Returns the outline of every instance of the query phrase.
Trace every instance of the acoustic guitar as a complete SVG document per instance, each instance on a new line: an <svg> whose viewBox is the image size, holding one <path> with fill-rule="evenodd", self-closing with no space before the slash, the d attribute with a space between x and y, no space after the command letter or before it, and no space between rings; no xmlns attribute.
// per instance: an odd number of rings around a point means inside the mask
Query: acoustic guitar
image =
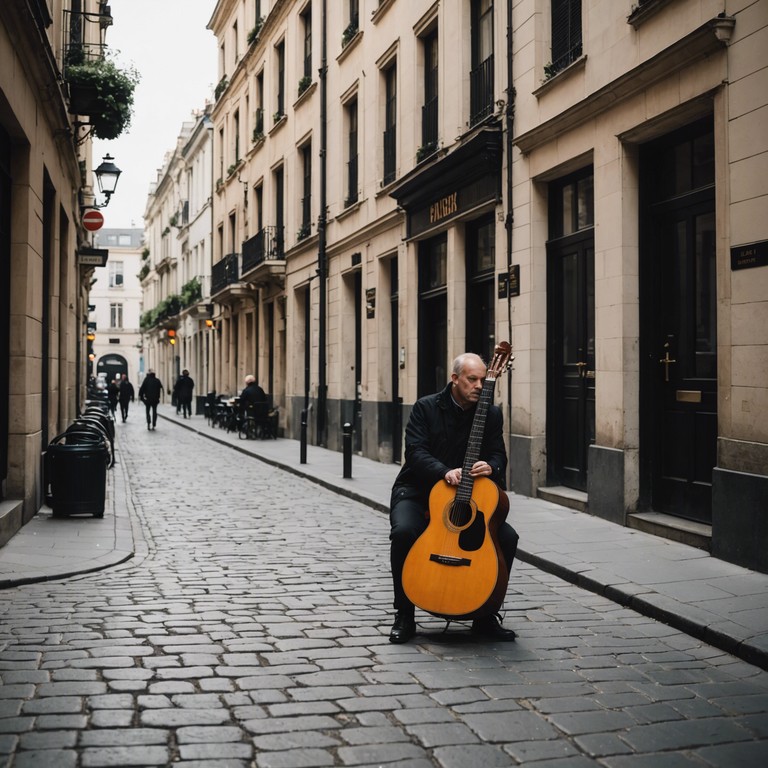
<svg viewBox="0 0 768 768"><path fill-rule="evenodd" d="M499 610L506 592L508 573L497 539L498 528L506 518L509 507L508 497L495 482L486 477L473 478L469 471L479 458L487 413L493 397L496 380L510 366L511 348L508 342L501 342L495 349L493 359L489 365L473 420L459 485L455 487L442 480L435 484L429 495L429 525L410 550L405 562L402 576L403 586L407 596L418 607L437 616L454 620L484 616Z"/></svg>

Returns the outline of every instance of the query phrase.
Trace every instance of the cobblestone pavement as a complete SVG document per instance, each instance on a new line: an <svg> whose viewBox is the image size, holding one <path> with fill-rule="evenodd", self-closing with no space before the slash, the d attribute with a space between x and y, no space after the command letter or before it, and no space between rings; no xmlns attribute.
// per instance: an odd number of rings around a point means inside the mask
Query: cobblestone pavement
<svg viewBox="0 0 768 768"><path fill-rule="evenodd" d="M519 631L518 643L475 642L463 624L445 624L419 612L420 634L410 645L394 646L386 640L392 615L386 516L358 503L163 421L153 433L137 421L119 426L119 463L112 471L125 473L137 522L138 556L114 569L58 581L14 587L0 594L0 767L197 766L280 768L323 766L505 766L509 765L639 767L768 766L768 674L684 634L528 565L518 563L506 603L505 623Z"/></svg>

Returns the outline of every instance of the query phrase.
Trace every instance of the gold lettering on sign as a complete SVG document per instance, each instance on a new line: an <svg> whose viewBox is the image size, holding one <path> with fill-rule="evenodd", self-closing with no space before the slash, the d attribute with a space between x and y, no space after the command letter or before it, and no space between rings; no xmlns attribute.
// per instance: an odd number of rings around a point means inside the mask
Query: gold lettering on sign
<svg viewBox="0 0 768 768"><path fill-rule="evenodd" d="M429 217L430 223L434 223L457 212L457 191L433 203L430 207L430 215Z"/></svg>

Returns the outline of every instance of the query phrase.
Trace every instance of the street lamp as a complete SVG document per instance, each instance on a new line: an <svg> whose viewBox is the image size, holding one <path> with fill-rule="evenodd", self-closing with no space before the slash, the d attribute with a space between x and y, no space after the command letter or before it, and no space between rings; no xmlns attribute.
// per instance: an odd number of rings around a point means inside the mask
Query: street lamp
<svg viewBox="0 0 768 768"><path fill-rule="evenodd" d="M117 183L122 172L113 162L114 158L108 154L104 156L101 164L93 171L96 177L99 190L106 198L105 203L101 206L94 207L107 207L111 196L115 191Z"/></svg>

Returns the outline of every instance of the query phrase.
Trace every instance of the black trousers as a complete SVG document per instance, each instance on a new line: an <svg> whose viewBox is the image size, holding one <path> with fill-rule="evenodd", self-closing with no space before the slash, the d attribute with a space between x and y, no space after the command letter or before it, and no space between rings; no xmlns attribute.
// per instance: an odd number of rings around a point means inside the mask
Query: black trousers
<svg viewBox="0 0 768 768"><path fill-rule="evenodd" d="M155 402L151 403L145 401L146 413L147 425L151 424L152 428L156 426L157 418L157 411L158 403Z"/></svg>
<svg viewBox="0 0 768 768"><path fill-rule="evenodd" d="M191 411L192 397L191 396L187 397L178 397L178 404L181 408L182 414L185 418L191 415ZM178 407L177 412L178 414Z"/></svg>
<svg viewBox="0 0 768 768"><path fill-rule="evenodd" d="M121 411L121 415L123 422L127 419L129 407L129 402L131 401L125 400L120 400L119 403Z"/></svg>
<svg viewBox="0 0 768 768"><path fill-rule="evenodd" d="M390 553L394 595L394 606L396 610L411 611L415 608L404 592L402 584L402 572L407 555L414 543L427 527L428 521L425 515L425 506L420 500L412 497L407 488L394 488L392 496L390 510ZM512 526L505 522L500 525L498 532L498 542L508 570L511 571L518 544L519 536Z"/></svg>

